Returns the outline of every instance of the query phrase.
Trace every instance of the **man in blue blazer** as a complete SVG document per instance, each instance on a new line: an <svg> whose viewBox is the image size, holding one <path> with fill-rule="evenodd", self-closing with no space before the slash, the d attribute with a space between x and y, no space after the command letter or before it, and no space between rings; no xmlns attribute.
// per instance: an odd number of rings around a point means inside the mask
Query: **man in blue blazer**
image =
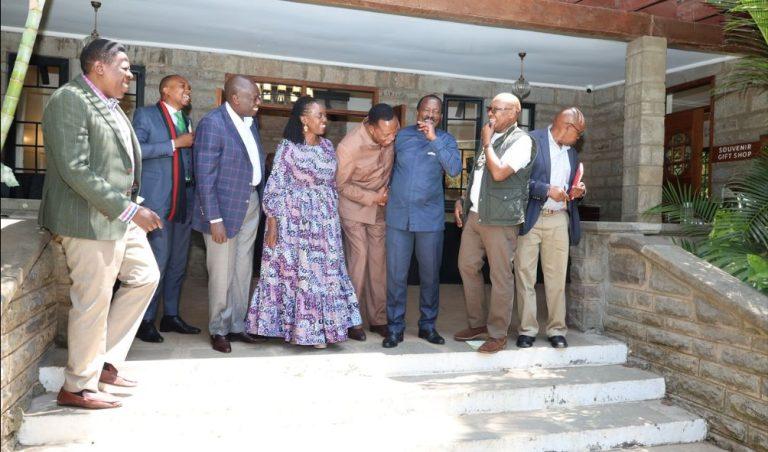
<svg viewBox="0 0 768 452"><path fill-rule="evenodd" d="M224 93L226 103L205 115L198 125L194 147L194 162L197 187L192 228L203 234L207 255L206 259L209 277L209 329L213 349L223 353L231 352L231 341L255 343L266 339L245 333L245 319L249 303L249 293L253 267L254 247L259 223L261 194L263 190L265 155L260 139L257 122L254 118L261 100L259 89L249 78L235 75L226 81Z"/></svg>
<svg viewBox="0 0 768 452"><path fill-rule="evenodd" d="M159 302L163 298L163 316L160 323L160 331L187 334L199 334L201 329L188 325L179 315L179 304L182 284L185 277L191 230L192 206L194 199L194 172L191 147L194 141L190 120L183 110L189 106L191 89L189 82L181 75L169 75L162 79L159 86L161 100L157 104L138 108L134 114L133 125L141 147L143 169L141 194L144 199L143 205L158 214L163 220L163 227L147 235L161 274L160 283L137 331L136 337L145 342L163 342L163 338L154 326Z"/></svg>
<svg viewBox="0 0 768 452"><path fill-rule="evenodd" d="M583 134L586 126L584 116L578 108L572 107L559 112L550 127L535 130L529 134L536 143L537 149L529 184L530 191L524 224L521 229L516 254L515 276L518 309L520 324L517 346L523 348L531 347L538 332L536 292L535 288L538 261L541 254L548 314L546 333L552 346L556 348L568 347L565 337L567 330L566 322L565 289L569 245L576 245L580 239L580 223L577 205L587 190L582 181L572 187L579 163L577 154L573 146Z"/></svg>

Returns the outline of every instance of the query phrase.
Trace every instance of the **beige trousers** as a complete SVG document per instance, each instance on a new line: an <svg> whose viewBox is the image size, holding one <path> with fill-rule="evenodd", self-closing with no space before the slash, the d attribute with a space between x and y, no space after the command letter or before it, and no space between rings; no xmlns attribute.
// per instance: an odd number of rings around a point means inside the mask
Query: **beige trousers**
<svg viewBox="0 0 768 452"><path fill-rule="evenodd" d="M348 272L364 316L370 325L387 325L386 302L386 249L385 245L386 231L386 226L382 217L376 224L368 224L342 218L341 223L344 234L344 242L345 254Z"/></svg>
<svg viewBox="0 0 768 452"><path fill-rule="evenodd" d="M249 296L253 270L254 249L260 217L260 206L258 192L252 191L249 201L249 205L241 227L235 236L220 244L213 241L211 234L203 234L206 250L206 262L209 278L208 285L209 307L209 331L211 335L223 335L245 332L245 319L250 302Z"/></svg>
<svg viewBox="0 0 768 452"><path fill-rule="evenodd" d="M72 284L70 294L72 304L68 319L68 362L65 372L64 390L74 392L85 390L98 391L98 383L103 363L124 361L144 313L159 282L160 274L145 232L133 223L129 223L125 237L118 240L93 240L70 237L61 237ZM113 295L114 282L118 279L122 282L119 290Z"/></svg>
<svg viewBox="0 0 768 452"><path fill-rule="evenodd" d="M540 329L537 320L537 301L535 287L538 261L540 253L544 279L548 318L546 329L547 336L565 335L567 331L565 289L567 263L569 252L569 234L568 229L569 217L566 211L547 216L541 215L532 229L526 234L519 237L518 241L515 277L517 288L517 303L520 320L519 334L535 337Z"/></svg>
<svg viewBox="0 0 768 452"><path fill-rule="evenodd" d="M489 335L494 338L506 337L511 321L515 290L514 278L512 273L519 226L486 226L478 223L479 215L475 212L470 212L463 229L458 259L458 265L462 279L469 325L473 328L487 326ZM485 256L490 268L491 288L490 304L485 296L485 284L482 272Z"/></svg>

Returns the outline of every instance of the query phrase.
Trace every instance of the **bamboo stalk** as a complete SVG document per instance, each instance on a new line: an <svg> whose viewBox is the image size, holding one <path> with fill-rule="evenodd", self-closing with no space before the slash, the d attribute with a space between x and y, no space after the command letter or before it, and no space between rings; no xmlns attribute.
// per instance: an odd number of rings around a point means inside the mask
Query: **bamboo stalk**
<svg viewBox="0 0 768 452"><path fill-rule="evenodd" d="M13 121L33 49L46 0L29 0L29 9L27 19L10 79L0 114L0 148L4 147L8 132ZM10 168L2 164L2 172L0 176L0 181L10 187L14 187L19 185Z"/></svg>

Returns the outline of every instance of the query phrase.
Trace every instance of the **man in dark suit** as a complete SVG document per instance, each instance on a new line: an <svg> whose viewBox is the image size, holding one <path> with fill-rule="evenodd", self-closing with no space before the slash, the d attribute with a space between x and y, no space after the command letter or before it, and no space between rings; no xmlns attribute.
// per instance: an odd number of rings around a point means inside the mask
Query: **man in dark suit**
<svg viewBox="0 0 768 452"><path fill-rule="evenodd" d="M68 358L64 384L57 397L57 404L92 409L121 407L120 400L100 390L99 383L133 387L136 383L121 376L112 364L125 359L141 319L159 281L159 272L145 234L162 226L162 220L151 210L137 204L142 165L140 145L128 119L117 102L128 90L132 75L125 47L116 42L98 38L85 46L80 57L82 74L56 91L45 107L42 124L48 162L39 216L39 224L57 236L63 247L72 284L69 293L72 304L68 317ZM112 295L116 278L121 281L120 288Z"/></svg>
<svg viewBox="0 0 768 452"><path fill-rule="evenodd" d="M567 348L565 336L567 331L565 297L566 271L570 245L577 245L580 239L580 223L577 205L579 199L587 192L583 182L571 187L579 163L576 151L573 147L583 134L586 127L584 116L578 108L572 107L559 112L550 128L533 130L530 134L538 147L529 183L529 195L524 224L520 231L516 255L515 279L520 326L517 346L523 348L531 347L538 332L536 292L535 287L539 253L541 257L549 319L546 328L546 333L553 348Z"/></svg>
<svg viewBox="0 0 768 452"><path fill-rule="evenodd" d="M213 349L225 353L231 352L231 341L253 343L265 340L245 333L245 318L249 303L249 292L253 267L254 245L258 228L265 159L265 153L261 145L257 121L253 118L261 101L259 89L249 78L235 75L226 81L224 93L226 103L209 113L200 121L196 132L194 147L194 162L197 187L192 228L203 233L206 246L209 278L209 328Z"/></svg>
<svg viewBox="0 0 768 452"><path fill-rule="evenodd" d="M163 219L164 227L149 234L148 238L161 274L160 283L139 327L136 337L145 342L162 342L163 338L154 326L159 302L163 298L163 314L159 331L186 334L199 334L201 329L188 325L179 315L179 303L182 284L185 277L190 240L192 211L194 199L194 183L191 147L194 141L190 120L183 110L189 106L191 89L188 81L180 75L169 75L162 79L159 86L161 100L157 104L140 108L134 113L133 126L141 146L143 167L141 196L145 199L143 205L151 209Z"/></svg>

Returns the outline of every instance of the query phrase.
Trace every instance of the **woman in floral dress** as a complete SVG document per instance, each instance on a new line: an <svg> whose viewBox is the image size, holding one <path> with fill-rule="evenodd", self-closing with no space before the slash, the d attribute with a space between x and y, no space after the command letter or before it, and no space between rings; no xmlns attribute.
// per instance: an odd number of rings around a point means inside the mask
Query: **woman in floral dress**
<svg viewBox="0 0 768 452"><path fill-rule="evenodd" d="M295 104L275 156L273 169L265 189L262 205L267 218L267 225L260 277L248 312L246 329L249 333L272 337L281 337L290 343L325 348L326 344L346 341L348 329L362 325L358 302L346 270L337 205L338 196L335 183L336 161L334 148L331 142L323 137L327 122L325 107L310 96L302 96Z"/></svg>

